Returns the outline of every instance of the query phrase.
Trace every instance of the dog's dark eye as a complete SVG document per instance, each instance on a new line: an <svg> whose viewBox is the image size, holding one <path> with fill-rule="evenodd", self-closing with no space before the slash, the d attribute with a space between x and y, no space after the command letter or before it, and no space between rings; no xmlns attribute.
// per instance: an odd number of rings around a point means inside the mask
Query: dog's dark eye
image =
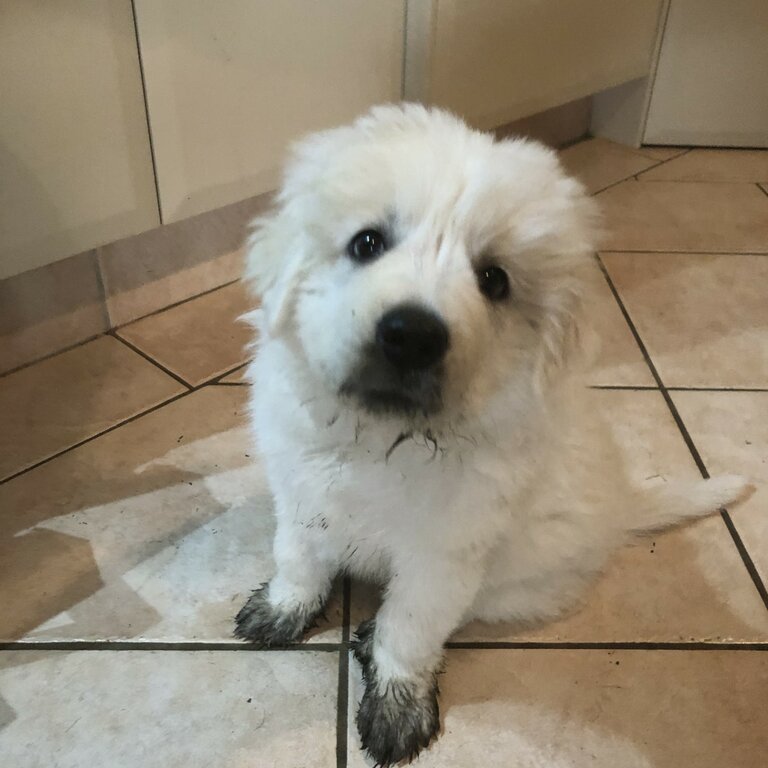
<svg viewBox="0 0 768 768"><path fill-rule="evenodd" d="M387 243L385 237L380 231L372 229L367 229L356 234L351 240L347 248L347 252L350 258L357 263L364 264L374 260L380 256L387 248Z"/></svg>
<svg viewBox="0 0 768 768"><path fill-rule="evenodd" d="M476 272L479 289L490 301L500 301L506 298L510 295L510 287L507 273L502 268L495 266L487 266L480 269Z"/></svg>

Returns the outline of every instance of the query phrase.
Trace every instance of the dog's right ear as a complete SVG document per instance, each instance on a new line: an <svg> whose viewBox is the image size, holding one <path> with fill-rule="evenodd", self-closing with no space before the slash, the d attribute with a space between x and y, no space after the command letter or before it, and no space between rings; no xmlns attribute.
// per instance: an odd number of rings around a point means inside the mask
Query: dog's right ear
<svg viewBox="0 0 768 768"><path fill-rule="evenodd" d="M280 211L270 217L253 221L251 234L247 242L244 277L252 292L261 301L261 333L271 336L278 335L284 327L293 305L301 274L302 257L300 244L295 236L294 228L288 226L284 211Z"/></svg>

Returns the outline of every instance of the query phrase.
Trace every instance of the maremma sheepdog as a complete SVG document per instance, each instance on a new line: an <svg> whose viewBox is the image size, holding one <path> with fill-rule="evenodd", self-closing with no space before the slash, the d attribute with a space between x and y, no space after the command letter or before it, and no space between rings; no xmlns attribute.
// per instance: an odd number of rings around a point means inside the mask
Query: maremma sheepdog
<svg viewBox="0 0 768 768"><path fill-rule="evenodd" d="M554 152L527 139L496 141L443 111L409 105L377 107L349 126L314 134L295 147L273 214L257 222L250 239L245 276L262 304L246 318L258 329L257 355L250 367L252 424L274 498L277 529L274 542L275 576L252 595L236 618L236 636L265 648L297 642L324 608L334 578L341 572L385 584L384 601L376 616L359 626L353 644L366 686L356 719L363 745L375 762L386 766L414 756L439 732L437 675L446 639L468 620L528 622L552 619L576 603L612 552L634 536L706 514L741 497L749 489L742 477L726 476L693 482L638 485L630 481L619 450L583 382L582 306L589 303L597 270L594 261L596 211L581 185L564 173Z"/></svg>

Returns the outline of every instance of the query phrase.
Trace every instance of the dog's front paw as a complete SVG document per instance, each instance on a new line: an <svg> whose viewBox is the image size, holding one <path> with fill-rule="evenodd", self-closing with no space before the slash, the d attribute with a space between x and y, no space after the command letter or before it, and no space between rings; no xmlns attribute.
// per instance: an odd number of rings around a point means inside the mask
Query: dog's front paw
<svg viewBox="0 0 768 768"><path fill-rule="evenodd" d="M390 766L405 760L409 761L416 757L422 749L426 748L439 731L438 687L434 674L430 673L410 679L397 679L384 682L379 681L373 655L373 642L376 620L368 620L360 625L356 633L352 648L355 656L362 668L365 689L357 716L357 724L363 747L378 766Z"/></svg>
<svg viewBox="0 0 768 768"><path fill-rule="evenodd" d="M383 685L370 678L366 681L366 688L356 717L362 745L378 766L389 766L404 761L410 761L418 755L420 751L428 746L439 730L438 690L433 676L431 681L398 679L390 681Z"/></svg>
<svg viewBox="0 0 768 768"><path fill-rule="evenodd" d="M269 586L265 584L254 592L236 616L234 633L235 637L251 642L262 648L286 645L300 640L307 629L311 627L320 612L317 608L300 606L286 610L272 605L269 601Z"/></svg>

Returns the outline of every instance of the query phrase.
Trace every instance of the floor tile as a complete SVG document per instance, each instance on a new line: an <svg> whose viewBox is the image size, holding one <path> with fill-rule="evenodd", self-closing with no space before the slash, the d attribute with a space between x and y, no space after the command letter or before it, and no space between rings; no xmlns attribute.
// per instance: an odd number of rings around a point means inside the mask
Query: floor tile
<svg viewBox="0 0 768 768"><path fill-rule="evenodd" d="M642 146L636 150L637 152L651 158L661 161L665 161L677 156L681 155L689 151L687 147L665 146Z"/></svg>
<svg viewBox="0 0 768 768"><path fill-rule="evenodd" d="M446 673L440 677L442 736L417 760L419 768L486 768L493 765L522 768L574 768L588 765L597 768L724 768L763 768L768 750L768 710L765 706L765 692L768 685L768 659L760 651L659 651L511 650L461 651L448 652ZM354 716L361 689L356 662L351 663L348 768L360 768L374 764L360 752Z"/></svg>
<svg viewBox="0 0 768 768"><path fill-rule="evenodd" d="M666 386L705 387L768 387L768 303L764 287L768 282L768 259L764 256L680 254L636 254L606 253L602 258Z"/></svg>
<svg viewBox="0 0 768 768"><path fill-rule="evenodd" d="M0 653L0 751L5 765L26 768L55 765L59 768L81 768L92 765L114 768L147 768L233 766L330 768L335 765L337 653L284 652L60 652L31 652Z"/></svg>
<svg viewBox="0 0 768 768"><path fill-rule="evenodd" d="M254 306L254 300L248 296L242 283L237 282L120 328L118 334L193 386L244 363L248 356L245 346L250 340L251 332L246 325L237 321L239 316Z"/></svg>
<svg viewBox="0 0 768 768"><path fill-rule="evenodd" d="M626 321L606 281L601 274L595 282L596 292L586 308L586 322L599 340L598 352L588 380L591 385L610 386L654 386L655 382Z"/></svg>
<svg viewBox="0 0 768 768"><path fill-rule="evenodd" d="M559 153L566 170L580 179L591 193L595 192L617 182L630 177L654 165L655 161L629 148L602 138L595 138L577 143Z"/></svg>
<svg viewBox="0 0 768 768"><path fill-rule="evenodd" d="M645 172L640 177L640 181L690 181L713 182L768 182L768 150L704 149L693 149L692 151Z"/></svg>
<svg viewBox="0 0 768 768"><path fill-rule="evenodd" d="M510 624L489 625L475 622L463 628L451 639L465 641L565 641L569 642L698 641L768 640L768 615L721 518L716 515L684 528L640 540L635 546L626 548L615 555L604 575L586 595L583 606L561 620L541 626L523 627ZM625 449L631 474L638 483L663 481L667 477L698 479L698 472L660 394L654 391L630 391L594 390L594 403L611 422L617 442ZM376 589L355 584L352 593L352 626L373 614L379 603Z"/></svg>
<svg viewBox="0 0 768 768"><path fill-rule="evenodd" d="M768 461L768 392L673 392L672 397L710 473L737 472L750 477L757 489L751 498L730 512L742 539L766 586L768 585Z"/></svg>
<svg viewBox="0 0 768 768"><path fill-rule="evenodd" d="M167 399L184 390L179 384L159 369L113 338L105 336L0 378L0 480L28 467Z"/></svg>
<svg viewBox="0 0 768 768"><path fill-rule="evenodd" d="M768 253L768 206L764 195L755 184L682 182L641 183L628 181L602 192L597 198L603 210L607 233L602 247L607 250L716 252L745 252Z"/></svg>
<svg viewBox="0 0 768 768"><path fill-rule="evenodd" d="M0 588L5 608L0 614L0 638L45 641L68 639L199 640L232 640L233 617L252 590L273 574L271 551L273 530L272 503L262 469L252 451L244 412L247 387L205 387L0 486L0 562ZM339 641L340 607L336 600L327 609L328 621L314 631L312 641Z"/></svg>

